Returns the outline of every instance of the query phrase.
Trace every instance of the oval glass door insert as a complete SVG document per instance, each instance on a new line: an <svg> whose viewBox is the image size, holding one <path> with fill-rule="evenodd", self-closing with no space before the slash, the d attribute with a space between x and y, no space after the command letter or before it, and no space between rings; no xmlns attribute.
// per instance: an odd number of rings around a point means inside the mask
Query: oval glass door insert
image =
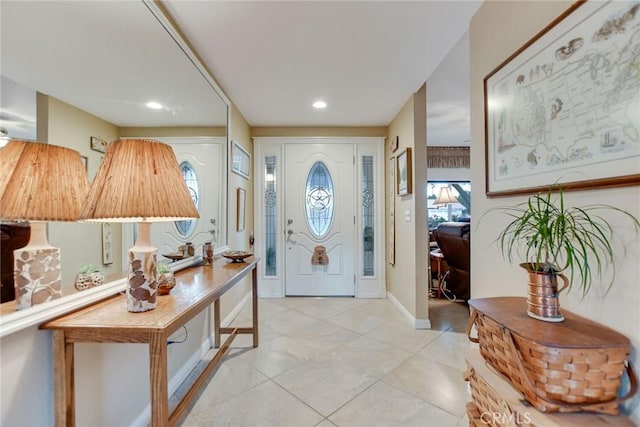
<svg viewBox="0 0 640 427"><path fill-rule="evenodd" d="M195 170L189 162L184 161L179 165L184 180L187 186L195 206L199 210L199 190L198 181ZM190 220L185 220L175 221L175 225L178 232L182 237L188 237L193 231L196 225L197 220L194 219Z"/></svg>
<svg viewBox="0 0 640 427"><path fill-rule="evenodd" d="M323 162L317 161L311 168L308 175L306 183L306 192L305 208L307 223L313 234L318 238L322 238L328 233L333 219L334 211L334 188L331 176L329 170Z"/></svg>

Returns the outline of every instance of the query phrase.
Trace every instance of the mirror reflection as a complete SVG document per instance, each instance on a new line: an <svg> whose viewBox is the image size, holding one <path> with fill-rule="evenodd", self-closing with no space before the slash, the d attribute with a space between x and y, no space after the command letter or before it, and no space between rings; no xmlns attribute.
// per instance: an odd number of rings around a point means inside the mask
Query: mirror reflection
<svg viewBox="0 0 640 427"><path fill-rule="evenodd" d="M160 262L172 260L162 254L172 255L189 241L200 253L205 242L212 241L215 247L226 245L226 214L223 202L226 190L227 128L227 105L184 53L144 2L55 2L3 2L1 18L1 59L2 95L0 126L3 139L24 138L72 148L83 156L90 182L96 173L107 144L118 138L153 138L171 144L182 167L183 175L199 207L201 218L194 223L184 224L169 222L155 225L153 237ZM91 264L99 267L107 278L123 271L123 257L133 241L134 230L128 225L51 222L48 227L49 242L61 250L63 294L72 293L77 272Z"/></svg>

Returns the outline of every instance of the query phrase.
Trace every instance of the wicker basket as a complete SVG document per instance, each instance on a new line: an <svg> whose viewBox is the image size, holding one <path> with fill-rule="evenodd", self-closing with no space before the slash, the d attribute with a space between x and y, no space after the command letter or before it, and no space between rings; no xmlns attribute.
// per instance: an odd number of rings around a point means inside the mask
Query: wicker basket
<svg viewBox="0 0 640 427"><path fill-rule="evenodd" d="M488 425L482 422L481 413L477 406L472 402L468 402L466 405L466 414L469 421L469 427L485 427Z"/></svg>
<svg viewBox="0 0 640 427"><path fill-rule="evenodd" d="M464 374L464 379L469 382L473 401L472 403L477 412L469 411L469 405L467 405L467 415L470 421L470 425L478 425L497 427L507 426L510 427L516 427L520 426L527 427L533 425L522 421L528 418L519 416L499 394L480 376L476 374L473 367L469 367ZM474 420L472 424L472 415Z"/></svg>
<svg viewBox="0 0 640 427"><path fill-rule="evenodd" d="M630 351L630 344L620 344L625 340L620 340L609 346L581 346L564 329L565 341L572 346L556 347L541 343L516 333L477 308L493 307L487 301L473 300L469 303L473 309L467 328L467 333L471 341L479 343L481 354L489 364L506 377L517 390L537 409L544 412L567 412L590 411L616 415L619 403L631 397L637 389L636 378L630 365L627 361ZM629 392L623 397L617 398L622 375L626 368L629 379ZM521 328L531 327L540 329L540 323L528 325L524 322L538 322L534 319L523 320L514 314L514 321ZM477 329L478 337L474 338L469 335L474 324ZM547 330L543 330L538 334L547 339L550 334ZM554 324L544 323L542 327L559 327ZM511 307L505 303L504 309L508 311ZM501 298L506 301L514 298ZM499 298L484 300L501 300ZM523 313L525 305L523 301Z"/></svg>

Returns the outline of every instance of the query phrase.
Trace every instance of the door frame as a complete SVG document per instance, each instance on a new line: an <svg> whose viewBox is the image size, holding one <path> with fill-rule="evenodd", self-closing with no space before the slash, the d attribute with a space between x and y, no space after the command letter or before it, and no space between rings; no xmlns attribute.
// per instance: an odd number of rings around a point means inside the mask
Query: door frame
<svg viewBox="0 0 640 427"><path fill-rule="evenodd" d="M356 194L362 194L362 156L374 156L374 201L375 205L374 274L370 276L363 276L362 203L356 203L356 229L354 247L356 251L355 298L386 298L385 267L385 220L384 137L254 137L254 180L255 240L254 253L263 260L258 265L257 271L259 278L258 293L260 297L269 297L280 298L285 296L285 272L284 268L285 238L284 198L281 187L284 174L283 162L285 146L292 143L355 144L356 181ZM276 275L266 276L265 271L266 264L264 212L265 200L265 160L266 156L274 156L276 160L276 237Z"/></svg>

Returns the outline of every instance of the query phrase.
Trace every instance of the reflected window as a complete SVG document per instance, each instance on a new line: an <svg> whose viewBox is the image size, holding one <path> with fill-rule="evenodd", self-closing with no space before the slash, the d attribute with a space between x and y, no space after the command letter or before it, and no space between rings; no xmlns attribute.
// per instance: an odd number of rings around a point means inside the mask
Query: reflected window
<svg viewBox="0 0 640 427"><path fill-rule="evenodd" d="M323 162L317 161L311 168L307 178L305 194L306 197L305 204L306 217L308 225L313 234L318 238L324 237L328 232L333 219L334 209L334 188L331 176L329 170Z"/></svg>
<svg viewBox="0 0 640 427"><path fill-rule="evenodd" d="M180 165L181 172L195 206L199 211L199 189L197 177L195 170L189 162L183 161ZM193 219L191 220L187 220L175 221L176 229L181 236L186 237L192 233L196 225L197 219Z"/></svg>

